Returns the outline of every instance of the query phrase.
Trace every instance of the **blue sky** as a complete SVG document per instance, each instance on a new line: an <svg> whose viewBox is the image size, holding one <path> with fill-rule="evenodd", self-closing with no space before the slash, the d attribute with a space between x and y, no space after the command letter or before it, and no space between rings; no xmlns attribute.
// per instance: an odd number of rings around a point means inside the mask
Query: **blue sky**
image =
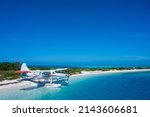
<svg viewBox="0 0 150 117"><path fill-rule="evenodd" d="M0 61L17 61L26 62L29 64L84 64L107 65L150 65L150 1L148 0L78 0L3 0L5 1L0 0Z"/></svg>

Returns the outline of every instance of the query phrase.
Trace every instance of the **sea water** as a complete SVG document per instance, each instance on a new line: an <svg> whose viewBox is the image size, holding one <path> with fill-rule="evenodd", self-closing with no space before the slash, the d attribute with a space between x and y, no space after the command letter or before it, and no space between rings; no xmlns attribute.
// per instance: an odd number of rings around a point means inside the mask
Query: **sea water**
<svg viewBox="0 0 150 117"><path fill-rule="evenodd" d="M17 100L23 99L22 100L26 99L29 100L150 100L150 71L147 71L143 72L126 72L112 73L108 73L92 75L78 76L71 78L69 84L58 88L44 87L40 87L32 86L16 88L12 88L5 90L0 89L0 99L12 100L16 99Z"/></svg>

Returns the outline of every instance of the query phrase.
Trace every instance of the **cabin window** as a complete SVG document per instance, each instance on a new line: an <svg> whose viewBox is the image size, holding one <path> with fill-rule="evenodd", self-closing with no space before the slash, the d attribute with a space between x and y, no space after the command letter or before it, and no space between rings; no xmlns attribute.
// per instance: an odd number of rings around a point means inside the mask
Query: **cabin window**
<svg viewBox="0 0 150 117"><path fill-rule="evenodd" d="M43 72L42 75L46 77L46 76L50 76L50 72Z"/></svg>

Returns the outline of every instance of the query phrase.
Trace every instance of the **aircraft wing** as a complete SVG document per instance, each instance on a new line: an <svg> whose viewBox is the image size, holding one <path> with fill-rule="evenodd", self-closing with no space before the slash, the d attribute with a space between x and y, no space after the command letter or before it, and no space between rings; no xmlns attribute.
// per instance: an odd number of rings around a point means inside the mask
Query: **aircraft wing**
<svg viewBox="0 0 150 117"><path fill-rule="evenodd" d="M63 68L59 69L54 70L56 71L60 71L68 69L66 68Z"/></svg>
<svg viewBox="0 0 150 117"><path fill-rule="evenodd" d="M68 69L66 68L61 68L59 69L47 70L33 70L31 71L38 72L49 72L60 71Z"/></svg>

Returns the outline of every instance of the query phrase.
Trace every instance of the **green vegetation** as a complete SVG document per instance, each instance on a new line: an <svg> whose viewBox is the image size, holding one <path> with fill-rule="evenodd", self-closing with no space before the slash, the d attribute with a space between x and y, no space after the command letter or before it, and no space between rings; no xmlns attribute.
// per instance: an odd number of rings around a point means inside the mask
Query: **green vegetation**
<svg viewBox="0 0 150 117"><path fill-rule="evenodd" d="M46 67L40 66L29 66L29 69L32 70L50 70L55 68Z"/></svg>
<svg viewBox="0 0 150 117"><path fill-rule="evenodd" d="M22 63L16 62L1 62L0 65L0 81L5 80L10 80L15 79L19 77L19 76L20 75L15 73L16 70L20 70L21 64ZM78 74L82 72L83 71L94 71L99 70L103 71L118 70L125 70L140 69L150 69L150 67L105 67L101 68L69 68L65 70L61 71L58 72L69 74ZM29 66L29 69L34 70L47 70L56 69L54 68L45 67L39 66Z"/></svg>
<svg viewBox="0 0 150 117"><path fill-rule="evenodd" d="M15 71L20 70L21 64L20 62L1 62L0 65L0 81L5 80L10 80L14 79L19 78L19 74L16 74ZM53 68L38 66L29 66L29 69L34 70L38 70L36 69L41 70L46 70L55 69Z"/></svg>
<svg viewBox="0 0 150 117"><path fill-rule="evenodd" d="M11 62L13 63L9 62L1 62L0 65L0 71L5 71L12 70L16 70L20 69L21 63L17 62Z"/></svg>
<svg viewBox="0 0 150 117"><path fill-rule="evenodd" d="M19 77L19 74L17 74L13 71L4 71L6 72L2 72L1 79L0 80L9 80L15 79ZM2 79L2 78L3 78L4 79Z"/></svg>
<svg viewBox="0 0 150 117"><path fill-rule="evenodd" d="M15 79L19 77L19 74L16 74L15 71L20 69L21 65L21 63L17 62L4 62L0 63L0 81L5 80L10 80Z"/></svg>
<svg viewBox="0 0 150 117"><path fill-rule="evenodd" d="M126 70L139 69L150 69L150 67L104 67L106 68L102 67L104 68L69 68L65 70L61 71L61 73L74 74L78 74L82 72L83 71L99 71L97 70L104 71L117 70Z"/></svg>

